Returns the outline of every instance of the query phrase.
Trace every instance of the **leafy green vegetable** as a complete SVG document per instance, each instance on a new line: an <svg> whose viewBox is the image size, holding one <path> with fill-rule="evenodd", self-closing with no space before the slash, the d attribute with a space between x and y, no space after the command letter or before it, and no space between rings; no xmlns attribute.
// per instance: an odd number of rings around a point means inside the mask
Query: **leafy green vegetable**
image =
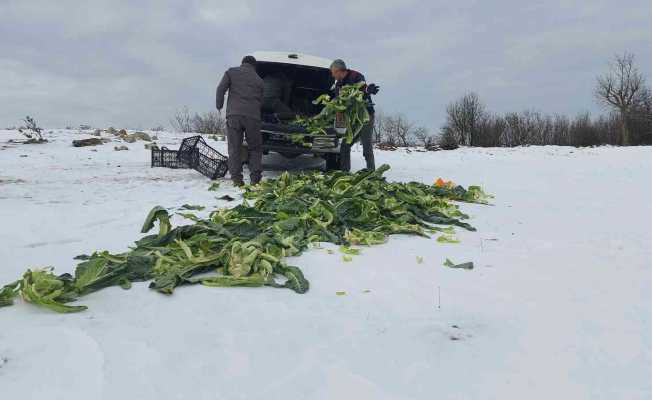
<svg viewBox="0 0 652 400"><path fill-rule="evenodd" d="M223 276L218 276L205 279L200 282L205 286L220 287L231 287L235 286L256 287L264 286L268 281L267 279L260 275L254 275L243 277L237 277L225 275Z"/></svg>
<svg viewBox="0 0 652 400"><path fill-rule="evenodd" d="M179 215L183 217L184 218L197 222L199 221L199 219L195 214L189 213L177 213L177 215Z"/></svg>
<svg viewBox="0 0 652 400"><path fill-rule="evenodd" d="M425 259L421 256L417 256L416 259L417 264L422 264L424 260Z"/></svg>
<svg viewBox="0 0 652 400"><path fill-rule="evenodd" d="M16 281L16 282L6 285L0 291L0 307L9 306L13 304L13 300L18 296L19 292L19 287L20 281Z"/></svg>
<svg viewBox="0 0 652 400"><path fill-rule="evenodd" d="M292 266L281 266L281 270L279 272L285 276L288 280L281 286L287 288L288 288L300 294L306 293L309 289L309 282L305 278L302 272L299 268Z"/></svg>
<svg viewBox="0 0 652 400"><path fill-rule="evenodd" d="M467 269L470 270L474 268L474 263L472 262L468 262L460 264L456 264L449 259L447 258L444 263L444 266L451 268L463 269Z"/></svg>
<svg viewBox="0 0 652 400"><path fill-rule="evenodd" d="M71 313L86 310L87 306L69 306L63 303L69 302L76 299L76 295L71 287L70 282L67 278L62 276L58 277L53 274L50 269L38 269L34 270L28 270L23 276L22 282L20 284L22 297L26 301L45 308L61 313Z"/></svg>
<svg viewBox="0 0 652 400"><path fill-rule="evenodd" d="M205 209L205 207L204 206L196 205L185 204L181 206L182 209L189 210L201 211Z"/></svg>
<svg viewBox="0 0 652 400"><path fill-rule="evenodd" d="M72 285L78 295L82 295L90 293L106 287L119 285L126 289L131 287L130 282L142 281L150 279L154 260L152 256L135 252L119 255L112 255L106 252L96 252L85 261L79 264L75 271L75 276Z"/></svg>
<svg viewBox="0 0 652 400"><path fill-rule="evenodd" d="M168 211L158 205L151 210L146 219L141 230L141 233L146 233L150 231L154 226L154 222L158 220L159 222L159 232L158 236L161 237L165 235L170 231L171 227Z"/></svg>
<svg viewBox="0 0 652 400"><path fill-rule="evenodd" d="M207 189L210 191L217 191L219 189L220 185L220 183L219 182L215 182L211 184L211 186Z"/></svg>
<svg viewBox="0 0 652 400"><path fill-rule="evenodd" d="M336 113L342 113L346 127L346 132L343 139L350 144L357 138L364 125L370 121L370 116L367 109L367 103L364 97L362 90L364 83L357 84L343 86L340 90L339 96L333 99L327 94L322 95L316 99L313 103L317 105L323 105L322 111L317 115L310 118L297 118L296 123L302 126L312 135L321 135L326 134L328 128L332 128L336 117ZM294 143L307 145L311 143L304 143L305 135L295 134L291 138Z"/></svg>
<svg viewBox="0 0 652 400"><path fill-rule="evenodd" d="M352 256L344 254L342 257L342 260L345 262L351 262L353 260Z"/></svg>
<svg viewBox="0 0 652 400"><path fill-rule="evenodd" d="M360 255L361 253L361 249L357 248L353 248L345 245L341 246L340 245L339 251L347 255Z"/></svg>
<svg viewBox="0 0 652 400"><path fill-rule="evenodd" d="M437 242L441 243L456 244L461 242L453 236L449 235L442 235L437 238Z"/></svg>
<svg viewBox="0 0 652 400"><path fill-rule="evenodd" d="M351 246L382 244L386 242L389 235L406 234L427 237L434 233L444 233L437 241L452 242L453 226L474 230L465 220L469 219L453 201L483 202L489 197L478 188L471 191L449 185L441 187L412 182L408 183L388 182L382 175L390 167L383 165L375 171L363 171L353 174L336 171L331 173L307 172L296 174L283 173L278 177L245 188L243 203L232 208L215 209L204 219L191 214L181 214L192 223L172 228L168 211L159 206L153 208L146 217L141 232L147 233L159 224L158 234L144 236L126 253L112 254L105 251L76 257L80 261L73 275L65 274L56 277L50 269L28 270L20 280L4 287L0 292L0 306L10 305L19 294L28 302L59 312L82 311L85 307L66 304L82 296L109 286L128 288L136 281L151 281L150 288L164 294L172 294L179 285L200 283L205 286L224 287L236 286L285 288L300 293L308 292L310 285L299 268L284 263L285 257L296 256L322 242L338 245L345 262L360 253L360 248ZM201 209L186 204L184 208Z"/></svg>

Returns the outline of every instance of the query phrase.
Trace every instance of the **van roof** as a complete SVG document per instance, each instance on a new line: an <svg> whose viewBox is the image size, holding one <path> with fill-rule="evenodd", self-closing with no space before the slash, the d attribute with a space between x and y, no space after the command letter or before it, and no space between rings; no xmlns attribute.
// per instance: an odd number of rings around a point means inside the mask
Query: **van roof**
<svg viewBox="0 0 652 400"><path fill-rule="evenodd" d="M283 52L261 51L257 51L252 54L258 62L262 62L281 63L315 67L329 69L332 61L324 58L295 52Z"/></svg>

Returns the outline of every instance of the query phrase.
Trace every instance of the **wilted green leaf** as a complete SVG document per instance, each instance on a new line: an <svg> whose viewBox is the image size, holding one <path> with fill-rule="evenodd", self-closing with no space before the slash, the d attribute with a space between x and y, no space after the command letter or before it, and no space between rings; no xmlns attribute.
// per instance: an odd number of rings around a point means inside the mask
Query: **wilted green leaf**
<svg viewBox="0 0 652 400"><path fill-rule="evenodd" d="M442 235L437 238L437 242L441 243L445 243L454 244L460 243L460 241L453 236L449 235Z"/></svg>
<svg viewBox="0 0 652 400"><path fill-rule="evenodd" d="M86 310L87 306L70 306L63 303L75 300L75 294L69 286L68 282L55 276L50 269L38 269L36 270L29 270L23 275L23 279L20 286L23 299L26 301L59 313L71 313Z"/></svg>
<svg viewBox="0 0 652 400"><path fill-rule="evenodd" d="M306 293L309 289L309 282L305 279L303 274L299 268L292 266L283 266L281 274L285 276L287 280L283 286L292 290L300 294Z"/></svg>
<svg viewBox="0 0 652 400"><path fill-rule="evenodd" d="M454 201L484 201L487 197L479 190L448 186L439 187L416 183L388 182L382 174L390 168L384 164L375 171L363 171L353 174L337 171L324 174L319 172L283 173L278 177L245 188L244 201L235 207L215 210L205 219L188 213L182 214L194 223L173 228L167 211L161 207L152 208L143 225L143 233L150 231L159 222L159 235L148 235L138 240L130 250L122 254L99 252L81 256L74 277L68 274L56 276L49 270L28 271L19 282L4 287L0 292L0 305L9 305L19 293L28 301L61 312L79 311L85 307L66 305L79 297L107 286L129 287L133 281L152 280L150 287L164 294L172 294L178 285L201 283L213 286L267 286L288 288L302 294L309 290L309 284L299 268L285 265L284 258L301 254L316 243L331 243L339 247L345 261L351 261L352 256L360 253L358 246L384 243L391 234L404 234L426 236L436 232L443 233L443 242L455 242L453 226L473 230ZM458 267L468 269L468 263ZM184 205L193 209L200 207Z"/></svg>
<svg viewBox="0 0 652 400"><path fill-rule="evenodd" d="M229 195L224 195L218 198L220 200L228 201L230 202L235 200L236 199Z"/></svg>
<svg viewBox="0 0 652 400"><path fill-rule="evenodd" d="M19 289L20 281L16 281L16 282L6 285L0 290L0 307L9 306L13 304L13 300L17 297L19 293Z"/></svg>
<svg viewBox="0 0 652 400"><path fill-rule="evenodd" d="M150 231L154 226L154 222L158 220L159 222L159 232L158 236L161 237L165 235L170 231L171 227L168 211L159 206L155 206L149 213L145 221L141 230L142 233L146 233Z"/></svg>
<svg viewBox="0 0 652 400"><path fill-rule="evenodd" d="M360 255L361 253L361 249L357 248L353 248L348 246L340 246L339 251L347 255Z"/></svg>
<svg viewBox="0 0 652 400"><path fill-rule="evenodd" d="M201 211L205 209L205 207L204 206L196 205L185 204L180 207L183 209L190 210Z"/></svg>
<svg viewBox="0 0 652 400"><path fill-rule="evenodd" d="M327 130L332 127L337 113L342 112L346 128L346 132L343 139L350 144L357 138L364 125L369 122L370 118L367 108L367 104L362 91L363 83L343 86L340 90L339 96L332 99L329 95L325 94L320 96L312 103L323 106L322 110L318 115L308 118L297 118L296 123L302 126L312 135L321 135L326 134ZM305 134L294 134L291 139L296 143L303 145Z"/></svg>
<svg viewBox="0 0 652 400"><path fill-rule="evenodd" d="M444 266L451 268L462 269L466 269L470 270L474 268L474 264L473 262L469 262L458 264L456 264L449 259L447 258L444 263Z"/></svg>
<svg viewBox="0 0 652 400"><path fill-rule="evenodd" d="M202 280L201 283L206 286L219 287L230 287L235 286L254 287L258 287L263 286L267 283L267 279L259 275L254 275L243 277L237 277L225 275L226 276L217 276Z"/></svg>

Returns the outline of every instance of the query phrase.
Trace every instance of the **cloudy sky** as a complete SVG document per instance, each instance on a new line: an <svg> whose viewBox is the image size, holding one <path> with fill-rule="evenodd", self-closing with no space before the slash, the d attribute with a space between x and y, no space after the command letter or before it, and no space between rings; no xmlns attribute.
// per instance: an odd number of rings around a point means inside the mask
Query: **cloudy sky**
<svg viewBox="0 0 652 400"><path fill-rule="evenodd" d="M468 91L476 91L493 112L530 109L571 114L583 111L600 112L591 94L595 79L615 53L626 51L636 54L640 68L652 81L652 2L648 0L547 0L502 0L414 1L410 0L250 1L164 0L138 1L0 0L0 127L16 125L27 113L35 117L43 126L56 127L86 123L99 127L115 126L144 129L167 123L175 110L185 105L194 111L210 111L214 106L214 89L225 68L237 64L243 55L254 50L296 51L331 58L342 58L383 88L376 101L386 113L399 112L434 130L443 123L445 104Z"/></svg>

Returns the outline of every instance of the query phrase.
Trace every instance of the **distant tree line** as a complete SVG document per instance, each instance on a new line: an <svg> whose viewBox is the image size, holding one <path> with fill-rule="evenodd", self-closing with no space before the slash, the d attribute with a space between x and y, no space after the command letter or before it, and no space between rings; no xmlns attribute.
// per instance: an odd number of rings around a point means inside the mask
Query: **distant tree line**
<svg viewBox="0 0 652 400"><path fill-rule="evenodd" d="M568 146L629 145L652 144L652 91L634 63L634 56L628 53L615 57L608 72L596 80L595 99L609 111L606 115L593 118L586 112L573 117L543 114L537 111L516 112L499 115L491 113L475 93L469 93L449 105L446 110L446 121L441 130L438 143L444 147L454 147L458 145L489 147L501 146L506 147L528 145L561 145Z"/></svg>

